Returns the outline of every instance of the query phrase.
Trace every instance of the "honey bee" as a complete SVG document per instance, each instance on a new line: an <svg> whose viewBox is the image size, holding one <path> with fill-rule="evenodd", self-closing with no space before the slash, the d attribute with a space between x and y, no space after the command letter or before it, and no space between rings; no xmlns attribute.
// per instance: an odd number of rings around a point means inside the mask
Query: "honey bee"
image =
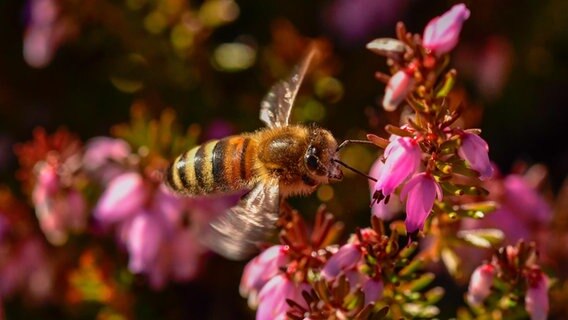
<svg viewBox="0 0 568 320"><path fill-rule="evenodd" d="M306 195L312 193L319 185L342 179L343 174L338 165L337 153L338 145L332 134L327 130L313 126L289 125L291 109L305 74L314 55L313 50L296 68L289 78L275 84L261 102L260 119L268 126L253 133L246 133L204 143L178 156L167 171L166 182L170 189L177 193L190 196L207 195L249 190L237 204L211 223L202 240L214 251L230 259L242 259L255 252L258 242L266 239L274 229L279 216L280 200L293 195Z"/></svg>

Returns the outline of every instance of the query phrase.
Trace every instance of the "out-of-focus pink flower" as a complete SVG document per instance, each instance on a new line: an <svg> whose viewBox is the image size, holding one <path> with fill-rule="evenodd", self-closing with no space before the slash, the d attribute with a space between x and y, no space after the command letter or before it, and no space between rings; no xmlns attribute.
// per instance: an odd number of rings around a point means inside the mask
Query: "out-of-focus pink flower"
<svg viewBox="0 0 568 320"><path fill-rule="evenodd" d="M377 34L378 29L390 27L399 20L402 19L402 14L409 1L403 0L383 0L379 1L373 0L334 0L324 12L324 17L325 21L333 31L333 35L339 37L342 42L349 45L354 44L358 44L367 40L374 34Z"/></svg>
<svg viewBox="0 0 568 320"><path fill-rule="evenodd" d="M422 228L427 217L432 209L435 199L441 200L443 194L441 188L429 173L420 173L411 178L411 179L404 187L401 193L401 199L406 199L406 210L407 216L405 221L406 227L410 233Z"/></svg>
<svg viewBox="0 0 568 320"><path fill-rule="evenodd" d="M271 279L262 289L259 294L259 306L256 315L256 320L282 320L286 319L286 313L289 307L285 299L290 299L307 309L307 305L301 294L302 291L309 291L310 289L309 285L305 283L297 284L290 280L286 274L280 274Z"/></svg>
<svg viewBox="0 0 568 320"><path fill-rule="evenodd" d="M133 215L141 209L148 195L143 178L138 173L131 172L115 177L110 183L100 198L94 210L94 216L99 220L103 222L110 223L121 221Z"/></svg>
<svg viewBox="0 0 568 320"><path fill-rule="evenodd" d="M390 79L385 89L385 93L382 104L384 109L387 111L392 111L396 110L399 104L405 100L409 92L413 89L415 81L411 73L410 73L405 70L398 70Z"/></svg>
<svg viewBox="0 0 568 320"><path fill-rule="evenodd" d="M470 15L470 12L464 4L458 4L453 6L450 10L440 16L436 17L429 22L424 31L423 36L423 47L433 52L437 55L441 55L449 52L457 45L462 27L464 21L468 19Z"/></svg>
<svg viewBox="0 0 568 320"><path fill-rule="evenodd" d="M368 279L364 284L362 288L362 290L365 295L365 305L372 304L373 304L377 301L382 298L384 289L384 285L382 281L378 281L373 279Z"/></svg>
<svg viewBox="0 0 568 320"><path fill-rule="evenodd" d="M513 211L523 216L527 221L532 222L547 223L551 221L552 217L552 211L550 207L543 197L536 192L522 176L514 174L509 174L504 180L504 184L505 190L504 194L506 201L507 207Z"/></svg>
<svg viewBox="0 0 568 320"><path fill-rule="evenodd" d="M493 280L495 273L495 267L490 264L483 264L475 269L471 277L468 289L467 299L471 304L476 305L481 303L489 296L491 292L491 288L493 284Z"/></svg>
<svg viewBox="0 0 568 320"><path fill-rule="evenodd" d="M489 159L488 152L489 148L486 142L482 138L475 134L464 132L461 138L461 145L458 151L459 156L467 162L471 167L473 169L480 173L480 179L484 180L492 177L494 169Z"/></svg>
<svg viewBox="0 0 568 320"><path fill-rule="evenodd" d="M342 246L327 262L321 271L321 275L328 280L332 280L336 278L339 274L355 267L357 263L361 260L362 254L361 248L358 245L349 243Z"/></svg>
<svg viewBox="0 0 568 320"><path fill-rule="evenodd" d="M286 265L289 260L286 247L281 245L276 245L267 249L253 259L245 266L239 288L240 292L243 297L248 297L248 302L251 307L255 307L258 303L258 292L264 287L267 282L278 274L280 269Z"/></svg>
<svg viewBox="0 0 568 320"><path fill-rule="evenodd" d="M148 271L155 261L164 238L164 230L162 222L157 215L151 212L144 212L134 217L128 232L128 238L126 244L129 255L129 268L131 271L136 273Z"/></svg>
<svg viewBox="0 0 568 320"><path fill-rule="evenodd" d="M69 230L76 231L80 231L85 227L86 221L86 205L85 200L82 194L72 186L67 188L61 183L60 178L57 172L59 165L43 162L36 167L37 177L32 194L32 199L39 222L41 228L47 239L54 245L60 245L66 242Z"/></svg>
<svg viewBox="0 0 568 320"><path fill-rule="evenodd" d="M45 67L52 59L58 47L66 40L76 33L76 26L68 19L61 17L59 4L57 0L30 0L29 3L30 8L28 24L24 35L23 48L23 52L24 58L29 65L33 67L40 68Z"/></svg>
<svg viewBox="0 0 568 320"><path fill-rule="evenodd" d="M120 174L124 172L124 166L122 164L131 153L131 149L128 143L123 140L106 137L97 137L90 140L86 145L83 157L83 167L94 176L93 177L105 184Z"/></svg>
<svg viewBox="0 0 568 320"><path fill-rule="evenodd" d="M384 155L386 158L385 164L381 170L374 188L377 191L381 191L384 196L388 196L411 175L416 172L420 163L422 153L419 146L412 138L406 137L398 137L390 142L385 151Z"/></svg>
<svg viewBox="0 0 568 320"><path fill-rule="evenodd" d="M529 287L526 293L525 298L525 308L531 317L531 320L546 320L548 313L549 309L548 286L548 281L545 275L541 273L538 279L535 283L529 283Z"/></svg>
<svg viewBox="0 0 568 320"><path fill-rule="evenodd" d="M190 228L185 228L176 232L172 241L172 275L175 280L184 281L194 278L198 270L200 260L200 256L204 253L205 249L199 242L195 233Z"/></svg>

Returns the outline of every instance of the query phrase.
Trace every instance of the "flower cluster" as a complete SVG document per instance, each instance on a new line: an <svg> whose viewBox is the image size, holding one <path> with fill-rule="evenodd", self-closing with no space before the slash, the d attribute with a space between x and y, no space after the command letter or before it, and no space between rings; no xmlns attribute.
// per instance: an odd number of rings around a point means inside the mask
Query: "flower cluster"
<svg viewBox="0 0 568 320"><path fill-rule="evenodd" d="M62 129L49 137L42 128L35 131L33 141L16 146L21 165L19 176L26 190L30 193L42 231L51 244L61 246L67 243L70 234L79 235L86 233L101 237L114 230L116 240L128 253L129 258L128 269L134 273L148 275L149 282L155 288L162 288L170 278L176 281L185 281L195 277L200 266L205 249L198 240L198 234L203 225L236 202L230 197L215 199L192 199L175 196L168 191L162 181L162 173L173 155L180 153L195 142L195 132L183 137L173 122L175 117L171 111L165 111L159 120L149 120L141 103L133 107L133 124L117 126L114 130L117 138L95 137L83 145L76 137Z"/></svg>
<svg viewBox="0 0 568 320"><path fill-rule="evenodd" d="M401 127L387 126L387 130L392 134L388 141L373 135L368 138L385 149L383 156L373 167L370 175L377 180L371 191L375 203L383 208L374 212L382 219L389 217L384 207L398 188L403 187L398 193L400 201L406 201L406 227L409 232L422 230L425 222L433 208L435 200L442 201L444 194L455 195L463 194L469 186L456 184L457 176L477 177L482 180L492 177L493 169L488 156L488 146L476 130L464 130L453 125L460 115L461 107L449 104L448 94L452 87L456 74L455 70L444 72L447 65L448 54L456 45L463 22L469 17L469 10L461 3L455 6L445 14L432 20L427 26L422 37L407 33L401 23L398 27L398 39L378 39L368 44L368 48L377 54L386 56L393 75L389 77L381 73L377 73L377 77L388 81L383 101L383 107L388 111L394 111L405 100L414 112Z"/></svg>
<svg viewBox="0 0 568 320"><path fill-rule="evenodd" d="M249 262L245 268L241 282L240 291L243 296L248 297L250 307L258 307L256 319L339 319L366 319L373 313L378 316L390 313L394 318L402 316L430 316L437 313L437 309L429 304L437 301L441 296L440 288L435 288L425 293L419 292L429 285L434 278L431 274L422 273L423 262L412 258L418 244L413 242L403 247L399 247L399 232L405 230L399 225L393 225L389 236L385 231L384 225L377 218L373 218L373 227L359 230L349 238L346 244L339 247L332 244L339 234L341 224L333 222L333 217L321 206L316 215L316 223L311 234L308 234L304 223L297 212L291 212L284 220L280 238L281 244L270 247Z"/></svg>
<svg viewBox="0 0 568 320"><path fill-rule="evenodd" d="M495 317L508 318L519 313L524 309L530 316L532 320L543 320L547 318L549 308L548 289L549 282L548 278L536 263L537 258L534 244L527 245L521 241L516 245L502 248L494 255L492 260L478 267L472 274L467 293L467 300L472 308L472 312L479 318L490 313Z"/></svg>

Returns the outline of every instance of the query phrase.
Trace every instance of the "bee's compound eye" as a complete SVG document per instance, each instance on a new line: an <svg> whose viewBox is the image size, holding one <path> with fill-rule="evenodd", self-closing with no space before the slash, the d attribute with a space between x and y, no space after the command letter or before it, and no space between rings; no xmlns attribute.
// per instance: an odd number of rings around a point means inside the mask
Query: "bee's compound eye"
<svg viewBox="0 0 568 320"><path fill-rule="evenodd" d="M315 172L319 167L319 160L317 156L316 155L316 148L312 146L310 146L307 151L305 157L305 161L307 169L313 172Z"/></svg>
<svg viewBox="0 0 568 320"><path fill-rule="evenodd" d="M306 162L307 168L311 171L316 171L318 168L318 158L314 155L308 155Z"/></svg>

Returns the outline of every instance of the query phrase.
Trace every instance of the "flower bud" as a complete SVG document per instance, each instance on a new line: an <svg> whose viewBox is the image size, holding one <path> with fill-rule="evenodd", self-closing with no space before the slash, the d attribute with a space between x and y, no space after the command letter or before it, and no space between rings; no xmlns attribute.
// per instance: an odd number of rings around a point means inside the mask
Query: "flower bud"
<svg viewBox="0 0 568 320"><path fill-rule="evenodd" d="M385 94L383 100L383 108L387 111L394 111L402 101L404 101L409 92L412 90L415 82L413 76L406 71L400 70L393 75L390 79L385 90Z"/></svg>
<svg viewBox="0 0 568 320"><path fill-rule="evenodd" d="M433 178L430 174L424 173L420 173L410 179L401 192L401 200L406 198L406 210L407 216L405 222L408 232L413 232L422 228L427 217L432 209L436 196L440 201L443 195L442 190L438 183Z"/></svg>
<svg viewBox="0 0 568 320"><path fill-rule="evenodd" d="M484 180L490 178L493 174L493 167L489 159L488 152L489 147L483 139L476 134L465 132L461 138L461 145L458 151L459 156L463 159L476 171L480 173L480 179Z"/></svg>
<svg viewBox="0 0 568 320"><path fill-rule="evenodd" d="M454 6L448 11L442 15L431 20L426 27L423 34L423 47L433 52L437 55L442 55L452 50L457 44L462 27L464 21L469 18L470 12L464 4L459 4Z"/></svg>
<svg viewBox="0 0 568 320"><path fill-rule="evenodd" d="M471 277L468 289L467 298L470 303L474 305L478 305L490 295L494 277L495 273L495 267L490 264L485 264L476 268L473 273Z"/></svg>
<svg viewBox="0 0 568 320"><path fill-rule="evenodd" d="M260 291L267 282L278 274L281 267L285 266L288 261L288 257L284 246L280 245L276 245L267 249L253 259L245 266L239 288L241 295L248 298L249 305L253 307L258 304L257 297L258 292Z"/></svg>
<svg viewBox="0 0 568 320"><path fill-rule="evenodd" d="M546 320L547 318L549 307L548 291L547 278L541 273L538 279L534 284L530 284L525 296L525 307L531 318L531 320Z"/></svg>
<svg viewBox="0 0 568 320"><path fill-rule="evenodd" d="M323 268L321 273L324 278L331 280L338 276L341 272L355 267L360 260L362 256L362 252L358 245L352 244L345 244L329 259Z"/></svg>

